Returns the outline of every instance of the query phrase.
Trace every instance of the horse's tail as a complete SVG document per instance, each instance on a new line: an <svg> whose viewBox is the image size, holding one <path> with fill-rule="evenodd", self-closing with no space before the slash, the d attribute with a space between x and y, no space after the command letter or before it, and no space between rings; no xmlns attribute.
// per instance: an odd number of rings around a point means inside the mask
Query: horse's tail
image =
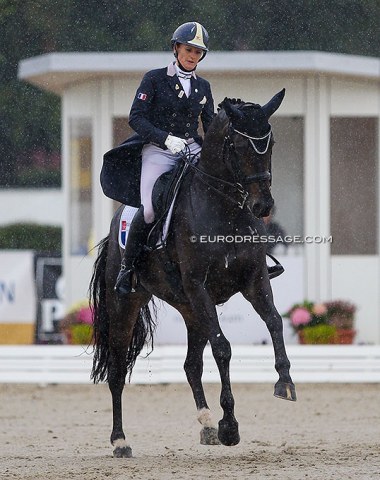
<svg viewBox="0 0 380 480"><path fill-rule="evenodd" d="M153 307L153 317L150 311L148 304L141 308L136 322L134 328L130 346L129 346L126 358L126 364L128 379L130 380L133 368L138 357L145 344L149 345L150 343L151 348L147 355L147 356L153 351L154 345L153 337L156 325L156 318L157 314L156 307L152 298L151 302Z"/></svg>
<svg viewBox="0 0 380 480"><path fill-rule="evenodd" d="M108 379L109 349L109 330L110 320L106 304L106 286L105 275L108 252L109 240L108 236L98 244L99 250L98 256L94 264L93 274L91 278L89 290L90 302L93 312L93 332L94 350L93 365L91 376L95 384ZM153 317L150 311L148 304L141 308L137 320L135 324L131 341L126 357L126 361L125 365L130 379L131 374L137 358L145 344L151 344L150 354L153 350L153 336L156 325L156 318L157 314L156 307L152 300L153 312Z"/></svg>
<svg viewBox="0 0 380 480"><path fill-rule="evenodd" d="M97 383L106 379L108 370L109 348L108 342L109 338L109 317L106 305L106 284L105 277L106 263L108 254L109 236L106 236L99 244L98 256L94 264L93 272L90 283L89 290L90 303L93 311L93 333L94 349L93 366L91 374L91 378Z"/></svg>

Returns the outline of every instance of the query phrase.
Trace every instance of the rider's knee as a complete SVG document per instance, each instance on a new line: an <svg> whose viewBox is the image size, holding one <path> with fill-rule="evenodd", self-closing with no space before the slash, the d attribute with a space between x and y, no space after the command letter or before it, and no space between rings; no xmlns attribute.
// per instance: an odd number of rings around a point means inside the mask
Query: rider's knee
<svg viewBox="0 0 380 480"><path fill-rule="evenodd" d="M151 208L144 206L144 219L146 224L152 223L153 222L155 218L155 214L154 213L153 208Z"/></svg>

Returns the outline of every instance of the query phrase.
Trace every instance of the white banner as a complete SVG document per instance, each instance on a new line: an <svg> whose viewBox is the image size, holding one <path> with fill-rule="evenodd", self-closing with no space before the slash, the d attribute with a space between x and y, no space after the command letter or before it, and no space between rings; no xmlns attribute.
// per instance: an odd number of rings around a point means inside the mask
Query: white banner
<svg viewBox="0 0 380 480"><path fill-rule="evenodd" d="M34 252L30 251L3 251L0 252L0 323L34 323L36 318L36 296L34 274Z"/></svg>

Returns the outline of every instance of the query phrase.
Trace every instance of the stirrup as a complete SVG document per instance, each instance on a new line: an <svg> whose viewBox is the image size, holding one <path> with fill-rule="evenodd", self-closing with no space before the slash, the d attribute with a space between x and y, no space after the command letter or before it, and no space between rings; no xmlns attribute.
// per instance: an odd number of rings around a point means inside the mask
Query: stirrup
<svg viewBox="0 0 380 480"><path fill-rule="evenodd" d="M271 279L275 278L280 275L284 272L284 268L282 265L278 264L278 265L267 267L268 269L269 279Z"/></svg>
<svg viewBox="0 0 380 480"><path fill-rule="evenodd" d="M120 269L114 288L114 290L118 295L123 296L127 295L135 291L133 287L133 277L134 269L128 269L127 271L125 267Z"/></svg>
<svg viewBox="0 0 380 480"><path fill-rule="evenodd" d="M273 266L267 267L268 271L269 278L270 280L274 278L275 278L283 273L284 273L284 268L280 263L275 257L268 253L267 252L267 256L269 256L275 263L275 265Z"/></svg>

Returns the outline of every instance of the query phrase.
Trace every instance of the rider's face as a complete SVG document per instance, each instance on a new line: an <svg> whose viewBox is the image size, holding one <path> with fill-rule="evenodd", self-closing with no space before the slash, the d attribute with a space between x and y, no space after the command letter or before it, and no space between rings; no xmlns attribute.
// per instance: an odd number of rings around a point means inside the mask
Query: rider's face
<svg viewBox="0 0 380 480"><path fill-rule="evenodd" d="M177 56L177 60L186 70L190 71L194 69L197 65L199 61L202 57L204 52L201 49L187 45L183 44L177 44L176 46Z"/></svg>

